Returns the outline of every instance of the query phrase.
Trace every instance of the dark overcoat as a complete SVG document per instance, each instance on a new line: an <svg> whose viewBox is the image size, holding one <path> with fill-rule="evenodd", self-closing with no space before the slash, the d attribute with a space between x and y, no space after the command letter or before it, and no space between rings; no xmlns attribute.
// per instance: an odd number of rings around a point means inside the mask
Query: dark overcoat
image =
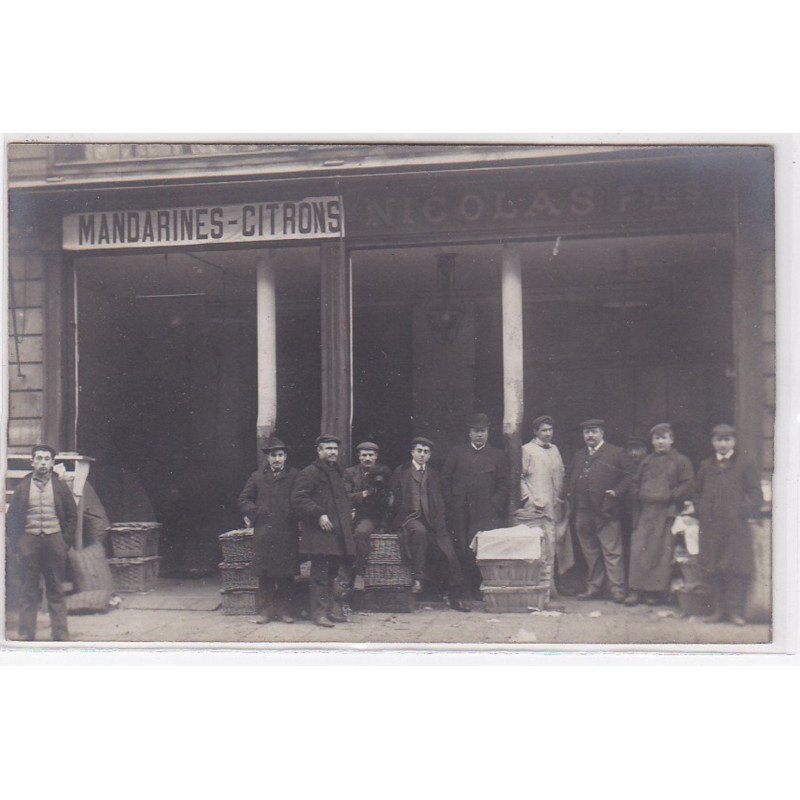
<svg viewBox="0 0 800 800"><path fill-rule="evenodd" d="M346 468L343 473L343 478L346 490L352 506L355 512L355 520L370 519L376 522L383 522L389 499L377 492L364 497L362 492L370 487L368 474L390 477L391 473L387 466L377 463L367 470L360 464Z"/></svg>
<svg viewBox="0 0 800 800"><path fill-rule="evenodd" d="M449 452L442 471L442 484L450 525L455 535L469 543L477 532L505 526L507 521L509 492L508 465L504 451L487 444L478 452L470 445L458 445Z"/></svg>
<svg viewBox="0 0 800 800"><path fill-rule="evenodd" d="M718 461L715 454L702 462L691 488L691 494L698 517L700 532L700 544L699 563L705 569L712 572L729 572L747 575L753 572L753 554L750 530L747 520L758 515L763 499L759 478L754 464L741 458L736 450L728 461Z"/></svg>
<svg viewBox="0 0 800 800"><path fill-rule="evenodd" d="M351 503L344 484L341 467L337 464L330 466L319 459L299 472L291 496L291 508L300 523L300 553L310 555L354 556L355 550L351 514ZM326 514L335 528L328 533L319 526L319 517Z"/></svg>
<svg viewBox="0 0 800 800"><path fill-rule="evenodd" d="M53 488L55 512L61 528L61 534L68 548L73 546L77 525L78 511L72 492L66 483L58 479L53 472L50 478ZM11 544L15 545L24 533L28 510L33 472L22 479L15 489L6 516L7 534Z"/></svg>
<svg viewBox="0 0 800 800"><path fill-rule="evenodd" d="M291 493L299 470L289 467L284 469L274 478L268 465L263 469L253 472L248 479L238 499L238 506L242 514L250 519L254 529L253 542L254 555L253 567L256 572L271 577L292 577L299 572L298 540L299 536L297 521L291 511L290 504Z"/></svg>
<svg viewBox="0 0 800 800"><path fill-rule="evenodd" d="M412 502L413 483L412 465L410 461L397 467L393 473L390 485L393 498L392 530L399 531L406 519L415 512ZM427 479L428 505L428 522L433 532L437 534L446 534L445 503L442 491L441 476L433 469L426 465Z"/></svg>
<svg viewBox="0 0 800 800"><path fill-rule="evenodd" d="M577 490L579 479L584 474L590 503L594 514L612 520L620 520L622 508L622 499L627 493L636 471L636 464L623 448L604 442L602 446L591 454L586 446L578 450L573 457L568 483L568 500L573 514L577 507ZM616 497L605 495L606 490L614 490Z"/></svg>

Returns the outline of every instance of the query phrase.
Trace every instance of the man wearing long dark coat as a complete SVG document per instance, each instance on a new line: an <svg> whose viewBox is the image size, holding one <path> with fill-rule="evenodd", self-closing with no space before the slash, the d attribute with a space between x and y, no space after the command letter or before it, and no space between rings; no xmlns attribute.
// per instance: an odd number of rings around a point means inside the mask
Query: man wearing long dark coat
<svg viewBox="0 0 800 800"><path fill-rule="evenodd" d="M301 553L309 556L311 564L310 579L310 616L316 624L323 627L333 627L333 622L347 622L338 605L344 590L337 578L340 567L344 564L349 568L356 553L352 528L351 505L338 462L340 439L332 434L323 434L316 440L318 459L302 470L296 479L291 498L291 509L300 522L301 531L299 547Z"/></svg>
<svg viewBox="0 0 800 800"><path fill-rule="evenodd" d="M600 597L606 580L613 602L623 603L626 597L624 568L622 554L621 501L627 492L633 476L633 466L626 452L620 447L604 442L605 420L591 419L580 423L585 445L574 454L569 481L568 498L574 526L587 566L587 588L577 599L586 600Z"/></svg>
<svg viewBox="0 0 800 800"><path fill-rule="evenodd" d="M259 587L256 605L261 614L256 621L260 624L268 623L276 617L287 624L295 621L291 613L291 589L294 577L299 573L298 528L290 508L290 496L299 471L286 465L288 448L278 437L271 437L262 449L266 456L264 467L252 473L238 499L240 512L254 527L253 544L254 553L253 568L258 576Z"/></svg>
<svg viewBox="0 0 800 800"><path fill-rule="evenodd" d="M479 588L481 577L475 561L475 555L469 546L477 532L506 526L508 515L509 482L507 459L503 451L488 444L489 420L487 414L477 414L469 421L469 444L455 446L448 454L442 472L442 481L449 525L453 535L455 547L465 575L475 596L480 596Z"/></svg>
<svg viewBox="0 0 800 800"><path fill-rule="evenodd" d="M753 570L753 550L748 519L758 516L764 499L755 465L735 450L736 441L734 427L723 424L713 427L711 442L716 453L702 462L694 481L691 492L700 527L700 544L699 563L708 573L715 591L715 612L704 621L713 623L728 619L736 625L745 625L744 608L748 583Z"/></svg>

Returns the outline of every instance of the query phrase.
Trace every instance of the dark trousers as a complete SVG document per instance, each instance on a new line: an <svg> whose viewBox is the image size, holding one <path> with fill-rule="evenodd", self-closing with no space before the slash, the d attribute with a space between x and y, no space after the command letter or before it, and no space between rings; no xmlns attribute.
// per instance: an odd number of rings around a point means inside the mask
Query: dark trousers
<svg viewBox="0 0 800 800"><path fill-rule="evenodd" d="M473 592L478 592L481 584L481 574L476 562L475 554L469 547L474 536L470 531L469 510L465 507L454 514L453 525L453 544L456 555L460 564L462 573L465 581Z"/></svg>
<svg viewBox="0 0 800 800"><path fill-rule="evenodd" d="M289 614L291 609L291 590L293 583L293 577L271 577L261 572L258 578L258 586L257 607L260 613L269 616L276 614Z"/></svg>
<svg viewBox="0 0 800 800"><path fill-rule="evenodd" d="M366 573L366 569L371 547L370 542L370 536L375 532L377 525L375 521L369 518L362 518L356 524L354 528L354 535L356 552L354 568L354 574L364 576Z"/></svg>
<svg viewBox="0 0 800 800"><path fill-rule="evenodd" d="M53 641L68 641L67 610L62 585L65 576L67 547L61 534L35 535L25 533L19 543L20 564L22 575L19 620L19 636L25 640L35 640L37 614L42 598L40 578L44 579L52 632Z"/></svg>
<svg viewBox="0 0 800 800"><path fill-rule="evenodd" d="M728 572L714 572L709 574L709 580L713 589L713 594L715 610L724 617L729 619L734 616L744 617L746 598L750 575Z"/></svg>
<svg viewBox="0 0 800 800"><path fill-rule="evenodd" d="M608 579L609 588L612 594L625 593L625 583L621 526L619 521L609 519L596 515L591 511L579 508L575 515L575 529L587 566L587 589L601 591L603 586L604 578Z"/></svg>
<svg viewBox="0 0 800 800"><path fill-rule="evenodd" d="M345 590L339 577L341 567L346 566L340 556L315 554L310 556L310 585L309 610L312 621L331 613L342 614L341 605Z"/></svg>
<svg viewBox="0 0 800 800"><path fill-rule="evenodd" d="M401 535L404 543L404 548L410 557L414 579L421 581L425 578L426 564L429 558L443 560L445 564L445 569L448 591L451 598L461 598L464 592L464 578L460 563L451 540L445 532L433 533L421 519L415 519L404 522Z"/></svg>

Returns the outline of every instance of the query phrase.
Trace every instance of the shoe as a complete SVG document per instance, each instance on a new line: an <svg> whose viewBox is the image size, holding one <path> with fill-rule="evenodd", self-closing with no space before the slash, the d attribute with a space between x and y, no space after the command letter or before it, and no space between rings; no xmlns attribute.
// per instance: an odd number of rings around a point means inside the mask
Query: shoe
<svg viewBox="0 0 800 800"><path fill-rule="evenodd" d="M745 618L735 614L730 617L730 622L735 625L740 626L744 626L747 624Z"/></svg>
<svg viewBox="0 0 800 800"><path fill-rule="evenodd" d="M640 600L639 594L636 592L631 592L624 600L624 605L631 607L635 606L639 604Z"/></svg>
<svg viewBox="0 0 800 800"><path fill-rule="evenodd" d="M599 599L601 595L600 591L596 589L588 589L583 592L576 595L576 599L583 601L595 599Z"/></svg>
<svg viewBox="0 0 800 800"><path fill-rule="evenodd" d="M720 611L715 612L715 613L708 617L703 618L703 623L708 624L712 624L721 622L725 620L725 615Z"/></svg>
<svg viewBox="0 0 800 800"><path fill-rule="evenodd" d="M295 618L286 613L280 615L279 620L286 624L291 624L295 622Z"/></svg>
<svg viewBox="0 0 800 800"><path fill-rule="evenodd" d="M655 595L648 595L645 599L646 604L650 606L654 606L659 604L659 597Z"/></svg>
<svg viewBox="0 0 800 800"><path fill-rule="evenodd" d="M612 594L612 602L619 604L623 604L627 601L627 596L623 593L618 592Z"/></svg>
<svg viewBox="0 0 800 800"><path fill-rule="evenodd" d="M328 613L326 618L332 622L339 623L344 623L348 622L348 618L343 615L332 613Z"/></svg>
<svg viewBox="0 0 800 800"><path fill-rule="evenodd" d="M449 599L449 607L454 610L462 612L469 612L472 610L471 605L467 602L463 600L459 599Z"/></svg>
<svg viewBox="0 0 800 800"><path fill-rule="evenodd" d="M272 621L272 616L268 614L261 614L253 621L257 624L267 624Z"/></svg>
<svg viewBox="0 0 800 800"><path fill-rule="evenodd" d="M324 616L320 616L313 621L318 626L327 628L331 628L335 627L333 622Z"/></svg>
<svg viewBox="0 0 800 800"><path fill-rule="evenodd" d="M365 581L364 576L360 575L356 575L354 578L353 587L354 591L365 591Z"/></svg>
<svg viewBox="0 0 800 800"><path fill-rule="evenodd" d="M421 593L422 589L422 585L420 580L414 580L412 586L412 593L417 594Z"/></svg>

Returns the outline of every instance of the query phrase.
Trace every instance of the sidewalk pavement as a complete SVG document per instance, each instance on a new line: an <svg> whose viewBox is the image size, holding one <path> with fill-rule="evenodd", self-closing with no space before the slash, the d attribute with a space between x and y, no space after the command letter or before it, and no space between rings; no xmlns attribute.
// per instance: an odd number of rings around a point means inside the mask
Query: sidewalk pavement
<svg viewBox="0 0 800 800"><path fill-rule="evenodd" d="M770 625L754 623L741 628L728 623L706 624L699 618L681 618L677 606L639 606L631 608L605 601L583 601L559 596L550 611L522 613L490 613L477 601L471 613L456 612L442 603L419 602L414 613L353 612L348 622L327 630L302 619L290 624L277 622L256 626L253 615L227 616L220 612L220 579L216 577L199 579L159 579L156 588L144 594L120 594L121 604L106 614L69 616L71 646L82 642L173 643L285 644L293 648L339 643L365 645L483 644L530 647L588 644L627 645L708 645L700 649L713 651L716 645L755 644L771 642ZM40 611L37 640L48 641L51 634L48 615ZM16 613L7 613L7 644L12 647L17 631Z"/></svg>

